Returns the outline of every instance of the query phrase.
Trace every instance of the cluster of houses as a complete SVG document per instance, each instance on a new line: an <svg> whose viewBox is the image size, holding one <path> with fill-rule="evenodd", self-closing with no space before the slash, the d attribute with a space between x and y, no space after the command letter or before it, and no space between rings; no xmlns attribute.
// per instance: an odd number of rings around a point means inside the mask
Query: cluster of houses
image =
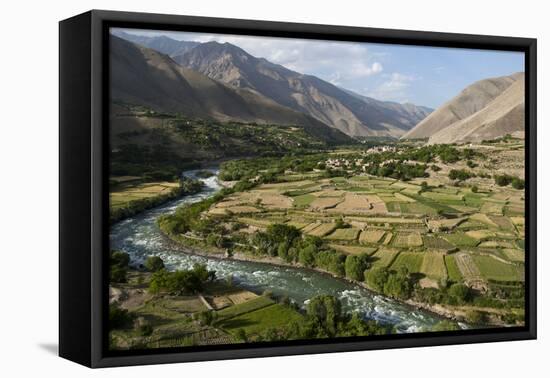
<svg viewBox="0 0 550 378"><path fill-rule="evenodd" d="M325 161L325 167L335 170L342 170L340 169L349 170L355 167L360 167L364 172L372 163L364 163L364 159L357 159L353 160L347 159L336 159L330 158Z"/></svg>
<svg viewBox="0 0 550 378"><path fill-rule="evenodd" d="M396 152L397 150L397 148L395 146L391 146L386 145L382 146L378 146L372 147L365 151L366 154L370 154L388 152Z"/></svg>
<svg viewBox="0 0 550 378"><path fill-rule="evenodd" d="M372 163L363 161L365 159L357 159L335 158L330 158L325 161L326 167L332 169L336 170L341 169L349 170L355 167L360 167L362 171L366 171ZM363 153L363 155L386 152L397 152L397 147L391 146L383 145L385 146L378 146L370 148ZM394 159L390 159L381 163L382 166L388 164L398 161Z"/></svg>

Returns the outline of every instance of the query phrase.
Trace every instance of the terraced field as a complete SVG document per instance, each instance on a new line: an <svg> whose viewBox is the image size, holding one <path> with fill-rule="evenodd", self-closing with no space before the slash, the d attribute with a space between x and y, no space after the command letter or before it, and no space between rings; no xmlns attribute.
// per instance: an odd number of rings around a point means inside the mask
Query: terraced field
<svg viewBox="0 0 550 378"><path fill-rule="evenodd" d="M131 201L136 200L155 197L159 195L167 194L179 187L179 183L175 182L167 182L164 181L160 182L146 183L134 185L122 186L117 189L111 190L110 195L110 206L113 208L124 207L128 205ZM124 181L122 182L133 181L128 179L126 180L122 179Z"/></svg>
<svg viewBox="0 0 550 378"><path fill-rule="evenodd" d="M386 233L384 230L365 230L361 232L359 239L360 243L371 244L376 244L380 242L383 237Z"/></svg>
<svg viewBox="0 0 550 378"><path fill-rule="evenodd" d="M447 278L453 282L470 284L482 282L517 282L522 280L525 257L523 237L525 230L523 191L507 187L496 187L492 178L476 179L476 190L470 185L452 183L447 177L449 166L445 172L437 173L430 172L430 177L423 179L417 178L407 182L370 176L366 174L329 178L287 174L278 177L278 183L260 185L251 190L234 194L214 207L222 215L228 216L226 209L237 214L239 221L262 230L279 220L300 230L302 234L322 238L327 246L345 256L369 254L372 267L385 267L393 271L402 266L426 280L421 284L436 288ZM245 229L250 234L256 231Z"/></svg>
<svg viewBox="0 0 550 378"><path fill-rule="evenodd" d="M447 269L445 262L445 254L437 252L428 252L424 253L424 257L423 262L419 271L424 274L428 277L432 278L436 280L440 280L448 276Z"/></svg>
<svg viewBox="0 0 550 378"><path fill-rule="evenodd" d="M373 259L373 266L380 267L389 267L393 263L394 259L398 256L400 252L398 249L394 249L382 247L376 252L372 255Z"/></svg>
<svg viewBox="0 0 550 378"><path fill-rule="evenodd" d="M337 229L332 233L326 237L327 239L332 240L339 240L348 241L357 240L357 238L360 232L360 230L355 228L346 228L344 229Z"/></svg>

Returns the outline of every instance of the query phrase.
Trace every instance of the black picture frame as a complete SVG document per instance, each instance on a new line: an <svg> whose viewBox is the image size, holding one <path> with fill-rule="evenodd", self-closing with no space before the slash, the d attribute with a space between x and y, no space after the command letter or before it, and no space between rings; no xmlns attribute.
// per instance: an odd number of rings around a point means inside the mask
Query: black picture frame
<svg viewBox="0 0 550 378"><path fill-rule="evenodd" d="M305 354L519 340L536 339L536 61L536 39L335 26L213 18L93 10L60 22L59 45L59 160L60 179L59 206L59 356L90 367L102 367ZM526 84L526 157L526 257L525 264L526 306L525 327L439 332L324 340L201 347L183 352L174 348L135 352L109 352L106 347L105 323L108 307L106 269L109 240L107 176L108 148L108 115L106 109L108 98L108 27L127 27L149 29L254 35L261 36L384 43L410 45L516 51L525 52Z"/></svg>

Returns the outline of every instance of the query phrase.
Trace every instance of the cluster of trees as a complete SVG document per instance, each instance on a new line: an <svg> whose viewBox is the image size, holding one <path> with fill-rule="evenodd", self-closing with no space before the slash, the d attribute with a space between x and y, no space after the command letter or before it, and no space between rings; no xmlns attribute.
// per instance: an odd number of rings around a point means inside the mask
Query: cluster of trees
<svg viewBox="0 0 550 378"><path fill-rule="evenodd" d="M164 261L158 256L148 256L144 264L144 266L148 271L152 272L156 272L165 268Z"/></svg>
<svg viewBox="0 0 550 378"><path fill-rule="evenodd" d="M261 156L280 156L286 153L297 151L303 152L313 149L324 149L328 145L323 140L300 127L292 128L285 125L259 125L255 123L222 122L211 120L191 119L175 119L169 121L168 125L173 132L201 150L211 152L213 158L226 157Z"/></svg>
<svg viewBox="0 0 550 378"><path fill-rule="evenodd" d="M439 289L428 288L415 290L414 296L417 300L425 303L434 304L436 303L452 305L463 305L474 302L474 294L470 288L461 283L455 283L449 286L448 283L442 282Z"/></svg>
<svg viewBox="0 0 550 378"><path fill-rule="evenodd" d="M444 144L437 144L439 145L434 145L419 147L412 147L402 152L398 155L400 159L412 160L426 163L430 163L434 162L437 156L443 162L448 164L450 163L454 163L461 160L470 160L476 157L480 158L484 158L483 155L469 148L459 149L452 145Z"/></svg>
<svg viewBox="0 0 550 378"><path fill-rule="evenodd" d="M129 266L130 259L129 254L121 251L111 250L110 253L110 282L115 283L123 283L127 282L127 274Z"/></svg>
<svg viewBox="0 0 550 378"><path fill-rule="evenodd" d="M267 227L266 232L257 232L251 236L249 242L254 253L262 255L277 256L289 263L297 263L309 268L318 268L335 274L336 276L345 277L355 280L362 281L364 276L364 272L369 266L369 257L366 255L352 256L348 256L327 247L321 238L314 236L303 236L299 230L292 226L281 224L274 224Z"/></svg>
<svg viewBox="0 0 550 378"><path fill-rule="evenodd" d="M125 328L131 325L134 318L129 314L128 310L121 308L115 304L111 304L109 308L109 329L118 329Z"/></svg>
<svg viewBox="0 0 550 378"><path fill-rule="evenodd" d="M464 181L476 176L473 172L463 169L451 169L449 172L448 176L451 180Z"/></svg>
<svg viewBox="0 0 550 378"><path fill-rule="evenodd" d="M426 172L427 166L423 164L416 164L406 163L397 161L393 161L388 163L377 165L372 165L367 168L367 173L371 175L383 177L389 177L400 180L405 181L411 180L412 178L427 177L430 175Z"/></svg>
<svg viewBox="0 0 550 378"><path fill-rule="evenodd" d="M181 270L170 272L164 269L160 269L152 274L149 284L149 291L154 294L157 294L161 292L166 292L178 295L198 293L202 291L206 282L215 280L215 271L209 271L205 264L196 264L191 270Z"/></svg>
<svg viewBox="0 0 550 378"><path fill-rule="evenodd" d="M110 158L110 173L114 175L125 176L138 176L142 177L147 181L169 180L170 181L177 180L180 172L185 169L191 168L195 165L183 159L161 143L150 145L129 144L119 145L116 151L112 152Z"/></svg>
<svg viewBox="0 0 550 378"><path fill-rule="evenodd" d="M212 228L215 227L215 221L210 218L204 218L200 216L202 212L208 210L210 206L219 201L224 197L225 193L231 190L223 190L211 197L195 203L188 204L178 207L174 213L160 216L157 220L159 227L166 233L170 235L176 235L185 233L189 231L193 231L199 233L205 233L216 230Z"/></svg>
<svg viewBox="0 0 550 378"><path fill-rule="evenodd" d="M392 297L402 299L410 298L414 287L414 281L406 267L402 266L395 271L383 267L368 269L364 274L365 280L369 287L386 295Z"/></svg>
<svg viewBox="0 0 550 378"><path fill-rule="evenodd" d="M327 159L328 155L323 153L303 153L300 155L296 153L292 153L277 157L264 157L253 159L241 159L228 161L221 164L219 176L221 180L233 181L259 179L258 181L271 182L276 181L276 176L282 174L288 169L294 172L309 172L315 169L322 169L320 165Z"/></svg>
<svg viewBox="0 0 550 378"><path fill-rule="evenodd" d="M330 295L319 295L310 299L306 307L306 313L304 319L299 321L294 321L284 327L265 329L255 341L270 341L342 337L364 336L390 334L395 331L392 326L382 325L374 321L365 321L358 313L348 314L342 311L342 305L339 299ZM238 337L244 341L249 341L246 334L241 331Z"/></svg>
<svg viewBox="0 0 550 378"><path fill-rule="evenodd" d="M496 184L500 186L507 186L511 184L513 188L520 190L525 188L525 182L524 180L517 177L505 174L501 175L494 175L494 179Z"/></svg>
<svg viewBox="0 0 550 378"><path fill-rule="evenodd" d="M130 201L125 207L110 208L110 219L111 223L114 223L139 213L146 210L160 205L185 195L193 194L198 192L203 189L203 181L182 177L180 180L180 184L178 187L174 188L167 193L158 195L157 196L138 199Z"/></svg>

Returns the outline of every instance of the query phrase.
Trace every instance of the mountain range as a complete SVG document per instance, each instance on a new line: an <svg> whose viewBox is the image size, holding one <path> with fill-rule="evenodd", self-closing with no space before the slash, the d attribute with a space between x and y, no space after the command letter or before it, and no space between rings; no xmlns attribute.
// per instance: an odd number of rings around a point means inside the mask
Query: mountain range
<svg viewBox="0 0 550 378"><path fill-rule="evenodd" d="M188 68L230 88L236 90L242 97L246 94L257 101L261 97L263 102L271 104L275 103L290 110L309 116L350 136L384 136L399 137L413 127L430 113L432 109L411 104L402 104L378 100L362 96L336 86L311 75L305 75L291 70L262 58L256 58L237 46L227 43L210 42L202 43L174 40L164 36L148 37L117 31L113 35L133 43L142 48L148 48L165 55L182 67ZM116 43L111 47L116 49Z"/></svg>
<svg viewBox="0 0 550 378"><path fill-rule="evenodd" d="M124 31L116 29L112 31L112 35L113 35L139 45L150 48L161 53L169 56L173 58L184 54L188 51L200 44L200 42L188 41L180 41L164 36L150 36L138 35L125 32Z"/></svg>
<svg viewBox="0 0 550 378"><path fill-rule="evenodd" d="M353 137L395 137L405 139L428 139L428 143L452 143L491 139L507 134L520 134L524 129L524 74L520 73L478 81L467 87L455 97L435 110L409 103L402 104L370 98L336 86L315 76L300 73L262 58L255 57L239 47L229 43L180 41L164 36L142 36L114 30L111 40L112 99L148 106L161 112L176 112L190 117L209 118L224 121L289 124L302 126L314 135L325 140L344 141L347 135Z"/></svg>
<svg viewBox="0 0 550 378"><path fill-rule="evenodd" d="M193 70L179 65L167 55L131 42L112 36L110 54L111 100L145 106L160 112L179 113L189 117L229 121L300 125L312 135L331 142L346 142L350 138L340 131L330 127L310 116L280 105L268 98L258 95L251 91L230 87Z"/></svg>
<svg viewBox="0 0 550 378"><path fill-rule="evenodd" d="M282 105L303 113L308 114L324 123L353 136L399 136L411 128L428 114L432 109L419 108L411 104L403 105L396 103L388 103L369 98L362 97L341 89L334 85L311 75L305 75L291 70L262 58L256 58L237 46L228 43L208 42L197 46L186 53L174 58L179 64L202 73L213 79L223 82L235 88L246 89L270 99Z"/></svg>
<svg viewBox="0 0 550 378"><path fill-rule="evenodd" d="M407 139L429 138L427 142L431 144L454 143L492 139L508 134L516 134L520 136L524 130L524 110L525 106L524 89L524 72L519 72L512 75L486 79L474 83L466 88L455 97L440 107L420 122L412 129L401 137Z"/></svg>

